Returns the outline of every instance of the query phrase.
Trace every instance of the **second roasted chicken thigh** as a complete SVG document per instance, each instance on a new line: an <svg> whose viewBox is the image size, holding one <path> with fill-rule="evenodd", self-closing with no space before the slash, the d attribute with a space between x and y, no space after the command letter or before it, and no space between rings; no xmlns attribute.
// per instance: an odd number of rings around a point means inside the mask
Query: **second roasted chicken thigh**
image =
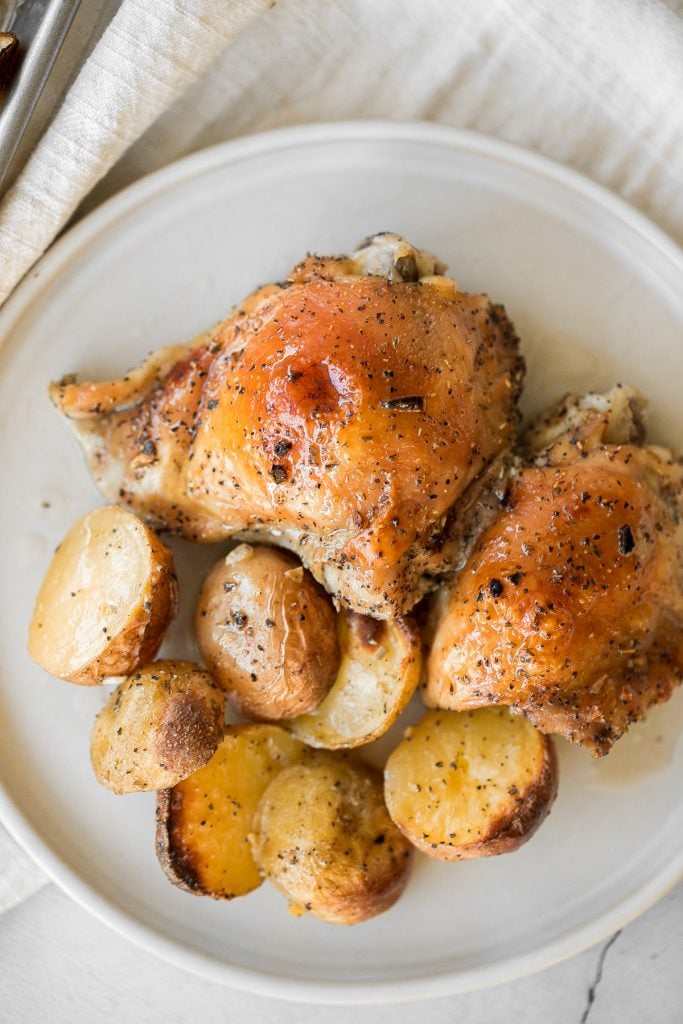
<svg viewBox="0 0 683 1024"><path fill-rule="evenodd" d="M465 710L493 704L510 705L523 711L542 732L561 734L601 755L652 705L667 699L683 675L683 467L666 449L643 445L644 407L633 390L617 386L610 394L568 398L541 420L527 438L526 459L511 476L504 509L480 537L466 566L449 589L439 595L436 628L429 662L425 701L431 707Z"/></svg>
<svg viewBox="0 0 683 1024"><path fill-rule="evenodd" d="M198 541L213 541L232 536L270 541L291 549L339 601L356 611L384 619L406 613L464 554L485 494L501 486L506 456L516 437L518 397L523 369L515 333L501 306L492 305L486 296L462 293L436 260L393 234L372 238L351 257L305 259L283 283L258 290L218 328L187 349L164 350L122 380L83 384L67 378L53 387L53 400L75 425L88 454L94 476L106 496L127 505L157 525Z"/></svg>

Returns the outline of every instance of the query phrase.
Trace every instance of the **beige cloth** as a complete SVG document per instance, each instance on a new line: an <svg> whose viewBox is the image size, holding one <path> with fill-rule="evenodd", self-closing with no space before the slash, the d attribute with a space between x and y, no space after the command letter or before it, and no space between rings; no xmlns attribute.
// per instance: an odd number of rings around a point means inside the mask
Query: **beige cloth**
<svg viewBox="0 0 683 1024"><path fill-rule="evenodd" d="M104 179L87 201L87 208L139 177L189 151L248 132L305 121L368 117L435 120L508 139L578 168L635 203L679 240L683 240L683 10L682 0L575 0L569 5L551 0L277 0L125 0L77 79L58 115L0 209L0 303L43 251L97 182Z"/></svg>
<svg viewBox="0 0 683 1024"><path fill-rule="evenodd" d="M267 6L267 0L125 0L83 67L50 126L0 207L0 303L48 246L93 186L164 111L198 78L250 20Z"/></svg>
<svg viewBox="0 0 683 1024"><path fill-rule="evenodd" d="M433 120L510 140L577 168L634 203L683 242L683 3L679 0L371 0L133 0L125 0L77 78L58 114L0 208L0 303L77 209L88 209L142 175L190 151L249 132L309 121L373 117ZM0 846L0 908L30 890L39 876L8 840Z"/></svg>

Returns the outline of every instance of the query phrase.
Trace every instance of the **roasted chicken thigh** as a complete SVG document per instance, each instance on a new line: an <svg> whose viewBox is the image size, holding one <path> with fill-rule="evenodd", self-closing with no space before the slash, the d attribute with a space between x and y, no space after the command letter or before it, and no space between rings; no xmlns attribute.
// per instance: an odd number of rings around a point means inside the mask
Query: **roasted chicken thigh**
<svg viewBox="0 0 683 1024"><path fill-rule="evenodd" d="M562 734L601 755L653 704L666 700L683 675L683 465L665 449L644 445L644 404L631 389L618 387L608 394L568 398L540 420L526 438L525 459L511 475L501 515L481 535L463 571L439 597L425 696L427 706L463 710L495 703L520 708L542 732Z"/></svg>
<svg viewBox="0 0 683 1024"><path fill-rule="evenodd" d="M93 383L67 378L52 386L54 403L72 420L86 449L94 477L107 497L129 506L155 525L205 543L232 536L271 542L292 549L337 600L353 610L384 619L405 613L463 556L488 493L503 487L507 455L516 438L518 396L523 372L516 335L503 310L484 295L463 294L436 259L397 236L385 234L371 238L350 257L304 259L284 282L259 289L223 323L188 347L163 350L121 380Z"/></svg>

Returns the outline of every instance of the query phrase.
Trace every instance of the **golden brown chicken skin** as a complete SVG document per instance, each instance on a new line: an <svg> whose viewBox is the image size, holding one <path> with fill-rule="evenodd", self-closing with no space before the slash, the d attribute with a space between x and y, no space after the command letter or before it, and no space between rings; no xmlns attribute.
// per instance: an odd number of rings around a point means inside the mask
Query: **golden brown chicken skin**
<svg viewBox="0 0 683 1024"><path fill-rule="evenodd" d="M543 419L527 440L534 446L526 464L510 478L505 506L497 520L481 535L463 572L440 600L424 699L429 707L469 709L496 703L518 707L544 732L561 734L601 755L653 704L666 700L683 675L683 572L681 523L683 468L665 449L641 447L643 409L633 391L619 388L609 395L570 399Z"/></svg>
<svg viewBox="0 0 683 1024"><path fill-rule="evenodd" d="M350 258L305 259L284 283L263 288L192 350L164 352L123 380L96 384L66 380L53 387L53 400L75 423L96 478L107 497L119 500L157 524L197 541L215 541L230 536L271 541L293 550L338 600L356 611L384 618L406 613L461 556L470 539L482 495L500 485L517 426L517 401L523 369L516 336L501 306L493 306L485 295L462 294L434 259L394 235L376 236Z"/></svg>

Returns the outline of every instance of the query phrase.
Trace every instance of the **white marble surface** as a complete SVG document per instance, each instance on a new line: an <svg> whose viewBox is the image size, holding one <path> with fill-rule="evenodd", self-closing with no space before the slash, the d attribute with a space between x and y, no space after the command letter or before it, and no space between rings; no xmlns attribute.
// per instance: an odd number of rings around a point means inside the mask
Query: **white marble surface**
<svg viewBox="0 0 683 1024"><path fill-rule="evenodd" d="M326 1007L280 1002L236 992L205 981L166 964L130 944L84 911L51 884L0 918L0 1020L9 1024L163 1024L216 1024L229 1020L231 1024L319 1024L414 1024L586 1024L679 1024L683 1019L683 884L647 913L606 942L544 972L488 991L409 1004L361 1007Z"/></svg>

